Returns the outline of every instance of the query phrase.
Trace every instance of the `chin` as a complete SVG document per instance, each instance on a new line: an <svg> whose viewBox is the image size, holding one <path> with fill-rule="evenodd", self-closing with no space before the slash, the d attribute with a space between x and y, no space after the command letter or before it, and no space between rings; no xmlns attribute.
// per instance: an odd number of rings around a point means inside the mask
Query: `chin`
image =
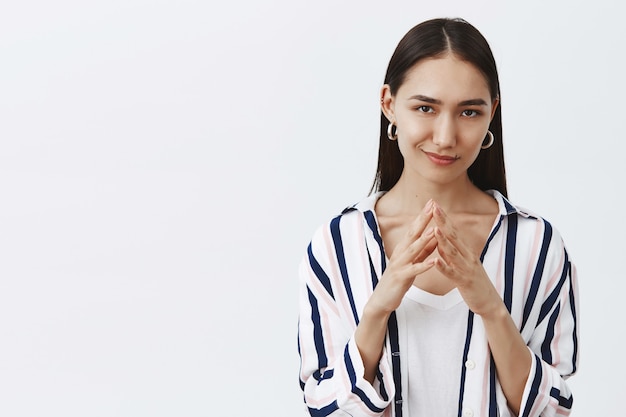
<svg viewBox="0 0 626 417"><path fill-rule="evenodd" d="M467 173L467 169L460 172L456 171L452 172L448 169L445 173L446 168L435 168L427 171L421 170L416 170L414 177L416 181L421 182L430 183L437 186L443 187L461 183L470 182Z"/></svg>

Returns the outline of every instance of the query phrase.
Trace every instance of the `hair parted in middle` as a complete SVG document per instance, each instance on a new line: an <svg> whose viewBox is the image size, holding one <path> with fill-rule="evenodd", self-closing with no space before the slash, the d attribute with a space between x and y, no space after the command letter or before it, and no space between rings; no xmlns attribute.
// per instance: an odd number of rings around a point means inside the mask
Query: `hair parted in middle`
<svg viewBox="0 0 626 417"><path fill-rule="evenodd" d="M477 158L468 170L469 179L481 190L495 189L506 197L507 192L503 150L501 113L502 101L496 64L489 44L480 32L468 22L462 19L439 18L422 22L411 29L399 42L389 62L384 82L389 86L390 94L395 95L405 80L410 69L423 59L439 57L451 53L460 59L474 65L485 77L492 99L498 99L499 103L489 127L495 138L493 146L480 152ZM397 141L390 141L386 132L390 123L381 111L379 151L377 169L372 191L388 191L397 183L403 170L404 160L400 152Z"/></svg>

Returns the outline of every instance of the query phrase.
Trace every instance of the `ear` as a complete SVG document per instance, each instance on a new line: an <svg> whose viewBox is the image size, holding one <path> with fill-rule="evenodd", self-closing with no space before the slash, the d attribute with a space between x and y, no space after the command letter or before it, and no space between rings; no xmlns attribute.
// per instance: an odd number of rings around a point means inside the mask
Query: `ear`
<svg viewBox="0 0 626 417"><path fill-rule="evenodd" d="M380 98L381 96L381 109L383 113L390 123L395 123L395 102L394 98L391 93L390 86L386 83L381 89Z"/></svg>
<svg viewBox="0 0 626 417"><path fill-rule="evenodd" d="M493 118L495 115L495 113L499 104L499 97L495 97L492 101L492 107L491 116L491 120L493 120Z"/></svg>

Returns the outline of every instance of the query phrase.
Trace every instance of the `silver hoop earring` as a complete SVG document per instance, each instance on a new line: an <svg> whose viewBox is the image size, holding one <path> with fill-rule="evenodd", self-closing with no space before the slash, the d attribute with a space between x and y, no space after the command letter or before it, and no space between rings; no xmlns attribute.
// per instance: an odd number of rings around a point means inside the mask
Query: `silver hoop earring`
<svg viewBox="0 0 626 417"><path fill-rule="evenodd" d="M389 123L387 130L387 135L390 141L391 140L397 140L397 127L395 134L393 131L393 127L394 127L393 123Z"/></svg>
<svg viewBox="0 0 626 417"><path fill-rule="evenodd" d="M488 142L486 143L483 142L481 149L487 149L493 145L495 141L495 140L494 136L492 132L488 130L487 133L487 135L489 138Z"/></svg>

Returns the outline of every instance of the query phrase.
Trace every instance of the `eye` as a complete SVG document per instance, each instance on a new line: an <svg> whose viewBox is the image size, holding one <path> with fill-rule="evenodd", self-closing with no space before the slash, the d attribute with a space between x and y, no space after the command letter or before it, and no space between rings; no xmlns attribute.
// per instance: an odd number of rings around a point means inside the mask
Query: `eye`
<svg viewBox="0 0 626 417"><path fill-rule="evenodd" d="M479 111L471 109L467 109L462 112L462 115L470 118L479 116L481 114Z"/></svg>
<svg viewBox="0 0 626 417"><path fill-rule="evenodd" d="M423 113L430 113L434 112L434 109L432 107L425 105L423 105L418 107L417 106L416 110Z"/></svg>

